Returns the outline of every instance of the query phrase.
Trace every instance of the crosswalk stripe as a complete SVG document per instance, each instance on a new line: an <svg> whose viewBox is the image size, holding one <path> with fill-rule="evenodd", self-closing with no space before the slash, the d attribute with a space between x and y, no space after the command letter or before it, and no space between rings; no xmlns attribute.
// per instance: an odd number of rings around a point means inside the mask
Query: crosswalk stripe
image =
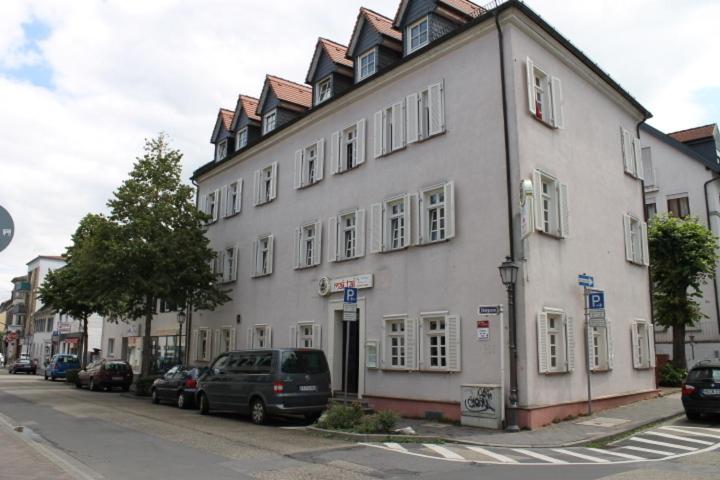
<svg viewBox="0 0 720 480"><path fill-rule="evenodd" d="M423 444L423 446L432 450L439 454L448 459L461 460L465 460L465 458L453 451L445 447L439 445L431 444Z"/></svg>
<svg viewBox="0 0 720 480"><path fill-rule="evenodd" d="M687 425L682 425L682 428L685 428L693 430L699 430L708 431L712 432L716 434L720 434L720 429L716 428L703 427L699 427Z"/></svg>
<svg viewBox="0 0 720 480"><path fill-rule="evenodd" d="M383 444L389 448L396 451L406 453L409 451L398 443L391 442L387 442Z"/></svg>
<svg viewBox="0 0 720 480"><path fill-rule="evenodd" d="M614 451L600 449L594 448L589 448L590 450L607 455L616 456L621 458L625 458L631 460L646 460L645 458L637 456Z"/></svg>
<svg viewBox="0 0 720 480"><path fill-rule="evenodd" d="M717 438L720 439L720 435L716 435L703 432L692 431L681 428L668 426L659 427L662 429L685 434L687 435L713 438Z"/></svg>
<svg viewBox="0 0 720 480"><path fill-rule="evenodd" d="M671 452L664 451L646 448L631 446L622 446L624 447L620 447L620 448L643 452L657 454L655 455L670 456L675 455L675 453Z"/></svg>
<svg viewBox="0 0 720 480"><path fill-rule="evenodd" d="M690 447L672 444L671 443L663 442L647 439L640 437L632 437L628 440L644 443L666 447L682 450L689 451L694 451L698 449L695 447Z"/></svg>
<svg viewBox="0 0 720 480"><path fill-rule="evenodd" d="M558 464L567 464L567 462L535 452L529 450L516 448L517 449L512 449L516 452L541 460L551 463Z"/></svg>
<svg viewBox="0 0 720 480"><path fill-rule="evenodd" d="M567 455L590 461L598 463L608 463L609 461L605 459L588 455L573 451L565 449L553 449L553 451Z"/></svg>
<svg viewBox="0 0 720 480"><path fill-rule="evenodd" d="M709 442L704 440L701 440L690 438L659 432L651 431L643 432L644 435L650 435L682 441L691 443L695 443L709 446L714 444L713 442Z"/></svg>
<svg viewBox="0 0 720 480"><path fill-rule="evenodd" d="M476 446L466 446L466 448L470 450L495 459L501 462L506 463L518 463L517 461L511 458L501 454Z"/></svg>

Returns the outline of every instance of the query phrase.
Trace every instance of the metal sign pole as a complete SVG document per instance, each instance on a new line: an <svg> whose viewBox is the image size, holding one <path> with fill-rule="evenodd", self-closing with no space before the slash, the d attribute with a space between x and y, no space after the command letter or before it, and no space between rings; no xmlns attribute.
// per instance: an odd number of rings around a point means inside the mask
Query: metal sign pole
<svg viewBox="0 0 720 480"><path fill-rule="evenodd" d="M592 415L592 404L591 381L591 355L590 334L591 330L589 310L589 289L586 285L584 288L585 316L586 332L585 336L586 352L587 377L588 415Z"/></svg>
<svg viewBox="0 0 720 480"><path fill-rule="evenodd" d="M350 330L350 322L344 320L346 342L345 345L345 357L344 361L345 365L344 373L344 403L347 407L348 399L348 388L349 366L349 362Z"/></svg>

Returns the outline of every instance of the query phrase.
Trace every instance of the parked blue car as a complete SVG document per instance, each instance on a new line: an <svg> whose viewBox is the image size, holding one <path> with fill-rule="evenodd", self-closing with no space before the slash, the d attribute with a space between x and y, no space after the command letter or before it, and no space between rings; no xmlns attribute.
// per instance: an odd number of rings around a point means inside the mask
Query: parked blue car
<svg viewBox="0 0 720 480"><path fill-rule="evenodd" d="M78 358L76 355L64 354L57 354L52 358L50 363L45 370L44 379L48 380L49 377L53 382L57 378L65 378L67 370L76 369L80 369L80 363Z"/></svg>

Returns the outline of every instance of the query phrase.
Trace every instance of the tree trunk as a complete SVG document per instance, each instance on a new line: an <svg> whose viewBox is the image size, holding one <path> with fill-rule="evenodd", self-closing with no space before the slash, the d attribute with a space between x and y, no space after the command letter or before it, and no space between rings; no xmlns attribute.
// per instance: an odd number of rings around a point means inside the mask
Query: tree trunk
<svg viewBox="0 0 720 480"><path fill-rule="evenodd" d="M88 319L86 315L82 320L83 324L82 347L82 366L84 369L87 364L88 356Z"/></svg>
<svg viewBox="0 0 720 480"><path fill-rule="evenodd" d="M151 350L152 346L151 337L151 324L154 311L153 299L149 298L146 305L145 328L142 347L142 354L141 377L150 376L151 358Z"/></svg>
<svg viewBox="0 0 720 480"><path fill-rule="evenodd" d="M687 369L686 355L685 351L685 335L686 325L683 324L672 326L673 336L673 356L672 363L674 367L682 369Z"/></svg>

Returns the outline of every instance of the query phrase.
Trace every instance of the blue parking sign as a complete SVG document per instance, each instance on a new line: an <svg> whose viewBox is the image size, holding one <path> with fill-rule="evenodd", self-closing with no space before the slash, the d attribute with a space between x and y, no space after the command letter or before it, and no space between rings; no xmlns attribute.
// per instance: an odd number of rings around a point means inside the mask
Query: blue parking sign
<svg viewBox="0 0 720 480"><path fill-rule="evenodd" d="M353 287L347 287L345 288L344 289L344 303L349 304L356 304L357 302L357 295L358 289Z"/></svg>
<svg viewBox="0 0 720 480"><path fill-rule="evenodd" d="M593 310L598 309L605 309L604 295L604 291L594 291L589 293L588 294L588 308Z"/></svg>

